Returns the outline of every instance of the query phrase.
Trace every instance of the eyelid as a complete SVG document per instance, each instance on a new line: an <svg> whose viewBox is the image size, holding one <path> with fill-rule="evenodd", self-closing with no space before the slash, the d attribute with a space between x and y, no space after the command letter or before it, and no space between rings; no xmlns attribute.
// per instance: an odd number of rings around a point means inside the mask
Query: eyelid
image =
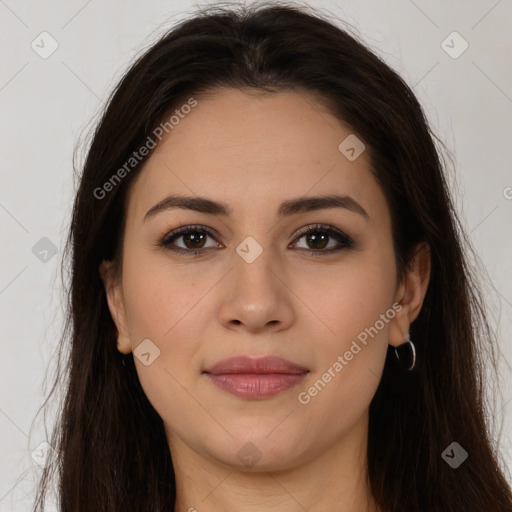
<svg viewBox="0 0 512 512"><path fill-rule="evenodd" d="M171 230L164 236L164 239L171 238L175 236L184 232L188 232L194 230L207 232L209 234L213 237L219 235L212 230L212 229L200 224L187 224Z"/></svg>

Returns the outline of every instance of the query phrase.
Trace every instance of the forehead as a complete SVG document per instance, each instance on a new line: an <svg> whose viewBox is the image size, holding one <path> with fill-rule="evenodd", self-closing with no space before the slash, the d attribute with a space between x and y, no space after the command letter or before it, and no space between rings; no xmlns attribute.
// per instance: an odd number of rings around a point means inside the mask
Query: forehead
<svg viewBox="0 0 512 512"><path fill-rule="evenodd" d="M128 215L141 220L149 208L169 194L199 195L219 199L232 205L235 212L254 214L254 207L274 209L285 199L309 195L336 193L349 195L364 205L370 215L385 206L382 192L371 172L368 152L364 152L352 162L340 151L339 146L349 136L354 136L351 129L333 115L309 93L290 91L261 95L256 95L233 89L219 89L207 94L193 96L198 104L187 113L175 118L177 122L163 138L131 185L128 200Z"/></svg>

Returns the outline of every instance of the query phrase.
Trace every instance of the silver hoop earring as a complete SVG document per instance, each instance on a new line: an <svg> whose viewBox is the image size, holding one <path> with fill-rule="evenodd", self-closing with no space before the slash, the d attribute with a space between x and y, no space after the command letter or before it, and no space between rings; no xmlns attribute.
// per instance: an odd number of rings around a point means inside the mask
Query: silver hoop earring
<svg viewBox="0 0 512 512"><path fill-rule="evenodd" d="M416 351L415 347L413 343L410 339L410 333L409 333L407 341L402 345L398 347L394 347L395 354L400 364L405 370L410 371L415 367L416 359ZM408 355L404 355L405 351L407 351ZM398 352L400 351L402 355Z"/></svg>

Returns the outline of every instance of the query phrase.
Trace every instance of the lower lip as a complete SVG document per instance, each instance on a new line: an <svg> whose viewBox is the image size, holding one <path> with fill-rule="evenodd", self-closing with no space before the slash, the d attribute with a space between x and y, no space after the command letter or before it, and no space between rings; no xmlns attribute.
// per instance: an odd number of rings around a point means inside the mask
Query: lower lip
<svg viewBox="0 0 512 512"><path fill-rule="evenodd" d="M298 374L207 374L213 383L221 389L241 398L252 399L262 399L271 397L300 383L309 372Z"/></svg>

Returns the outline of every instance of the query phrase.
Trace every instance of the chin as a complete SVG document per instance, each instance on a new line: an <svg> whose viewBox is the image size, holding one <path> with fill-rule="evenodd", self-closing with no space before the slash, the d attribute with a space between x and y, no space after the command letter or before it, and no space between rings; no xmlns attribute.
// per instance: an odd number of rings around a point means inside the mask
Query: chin
<svg viewBox="0 0 512 512"><path fill-rule="evenodd" d="M226 436L219 442L215 442L214 446L205 448L215 460L230 467L235 467L239 470L255 471L277 471L289 469L301 464L305 458L305 452L309 450L300 449L298 439L304 439L304 436L297 436L291 435L290 431L276 431L275 424L269 429L253 428L251 433L241 430L237 432L231 431L233 438Z"/></svg>

